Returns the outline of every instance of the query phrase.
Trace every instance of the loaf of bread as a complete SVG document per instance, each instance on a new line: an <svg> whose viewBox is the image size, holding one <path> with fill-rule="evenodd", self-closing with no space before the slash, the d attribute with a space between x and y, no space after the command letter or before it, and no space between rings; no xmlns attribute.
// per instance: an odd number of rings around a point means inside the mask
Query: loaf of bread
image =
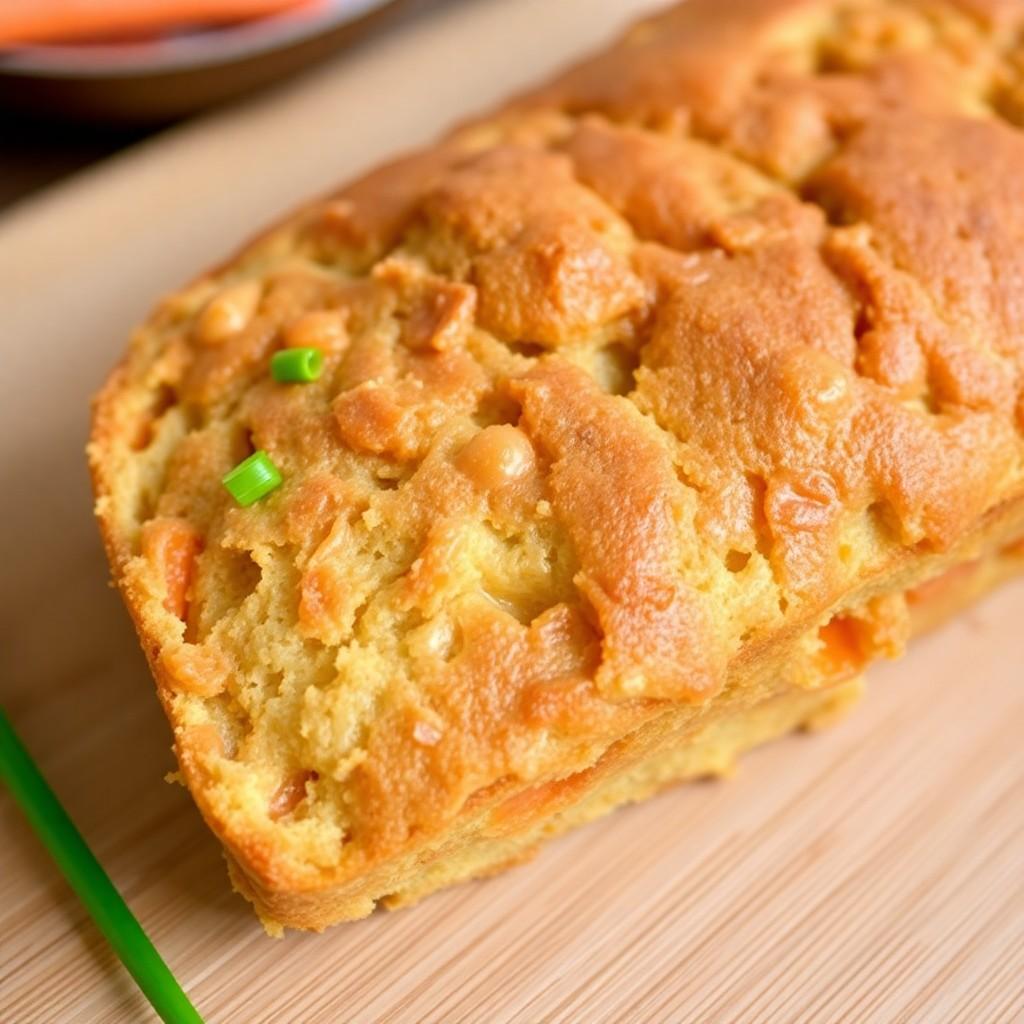
<svg viewBox="0 0 1024 1024"><path fill-rule="evenodd" d="M90 455L103 539L171 720L182 779L227 852L232 880L269 928L320 929L525 859L548 837L683 778L726 772L740 751L793 728L819 723L849 702L869 661L898 654L913 628L933 621L1024 563L1024 9L1020 0L692 0L637 25L605 53L297 213L155 308L96 401ZM225 473L256 450L267 454L282 481L257 501L241 506L221 483ZM284 348L317 349L324 369L308 382L275 380L270 359Z"/></svg>

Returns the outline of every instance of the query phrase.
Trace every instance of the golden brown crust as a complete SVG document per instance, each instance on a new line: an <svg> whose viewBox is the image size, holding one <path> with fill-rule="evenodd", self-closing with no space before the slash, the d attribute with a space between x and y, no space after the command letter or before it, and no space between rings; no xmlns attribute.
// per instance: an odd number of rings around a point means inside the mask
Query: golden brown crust
<svg viewBox="0 0 1024 1024"><path fill-rule="evenodd" d="M1019 188L1024 116L1024 3L992 0L691 0L632 28L618 44L500 110L300 211L156 309L96 401L90 456L103 538L172 723L182 772L202 812L229 850L235 879L268 921L317 928L518 858L546 832L651 790L655 764L663 785L821 711L801 697L847 680L875 657L897 653L907 633L903 592L949 566L1003 546L1024 531L1024 207ZM248 509L234 507L219 478L252 448L266 448L285 476L281 489ZM324 352L324 377L306 386L274 384L266 368L281 345L313 345ZM729 743L705 745L706 730L732 723ZM679 762L688 743L708 758Z"/></svg>

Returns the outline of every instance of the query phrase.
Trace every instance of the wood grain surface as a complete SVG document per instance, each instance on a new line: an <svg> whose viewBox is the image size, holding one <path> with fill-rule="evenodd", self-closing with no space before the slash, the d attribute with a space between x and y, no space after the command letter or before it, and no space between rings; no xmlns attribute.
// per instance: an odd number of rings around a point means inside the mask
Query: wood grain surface
<svg viewBox="0 0 1024 1024"><path fill-rule="evenodd" d="M746 758L736 780L683 787L559 840L531 865L326 934L269 940L228 885L219 851L183 791L160 780L173 767L168 733L126 616L111 590L92 520L83 458L88 396L120 351L129 328L157 295L223 255L246 233L304 197L435 131L598 41L644 3L621 0L478 0L444 8L271 95L165 136L16 208L0 224L0 433L3 511L0 550L0 697L73 816L210 1024L414 1022L929 1022L1001 1024L1024 1019L1024 583L1014 583L942 632L919 642L904 662L873 672L867 698L850 718L826 733L788 738ZM5 1024L144 1022L151 1014L4 794L0 794L0 1023Z"/></svg>

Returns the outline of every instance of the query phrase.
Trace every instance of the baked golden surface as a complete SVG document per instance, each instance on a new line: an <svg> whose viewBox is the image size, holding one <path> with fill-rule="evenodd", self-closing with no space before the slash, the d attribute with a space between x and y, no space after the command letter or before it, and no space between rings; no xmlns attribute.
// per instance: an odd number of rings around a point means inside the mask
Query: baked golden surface
<svg viewBox="0 0 1024 1024"><path fill-rule="evenodd" d="M90 452L100 523L117 579L155 673L187 786L228 852L234 880L268 925L319 928L524 858L545 837L682 777L726 771L737 751L838 709L870 659L898 654L909 630L906 591L980 555L1001 573L1020 567L1024 512L1024 68L1024 2L1006 1L693 0L636 26L613 48L498 111L300 211L155 309L97 400ZM228 468L259 447L282 469L284 485L252 507L238 508L219 482ZM314 384L275 384L267 363L280 346L320 347L327 370Z"/></svg>

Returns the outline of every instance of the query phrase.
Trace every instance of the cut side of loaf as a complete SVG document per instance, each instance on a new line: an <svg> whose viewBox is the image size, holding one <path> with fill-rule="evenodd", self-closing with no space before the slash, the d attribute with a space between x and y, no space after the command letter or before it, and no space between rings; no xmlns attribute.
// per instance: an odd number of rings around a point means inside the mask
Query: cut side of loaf
<svg viewBox="0 0 1024 1024"><path fill-rule="evenodd" d="M1007 0L692 0L635 26L611 48L502 108L304 208L156 307L96 400L90 454L101 532L172 727L182 778L227 853L232 879L269 928L320 929L525 859L548 837L681 779L728 772L739 752L792 729L822 723L851 702L863 670L1024 564L1024 4ZM220 484L223 474L258 449L280 469L281 486L244 508ZM278 383L269 372L271 356L287 346L319 349L324 372L313 382Z"/></svg>

